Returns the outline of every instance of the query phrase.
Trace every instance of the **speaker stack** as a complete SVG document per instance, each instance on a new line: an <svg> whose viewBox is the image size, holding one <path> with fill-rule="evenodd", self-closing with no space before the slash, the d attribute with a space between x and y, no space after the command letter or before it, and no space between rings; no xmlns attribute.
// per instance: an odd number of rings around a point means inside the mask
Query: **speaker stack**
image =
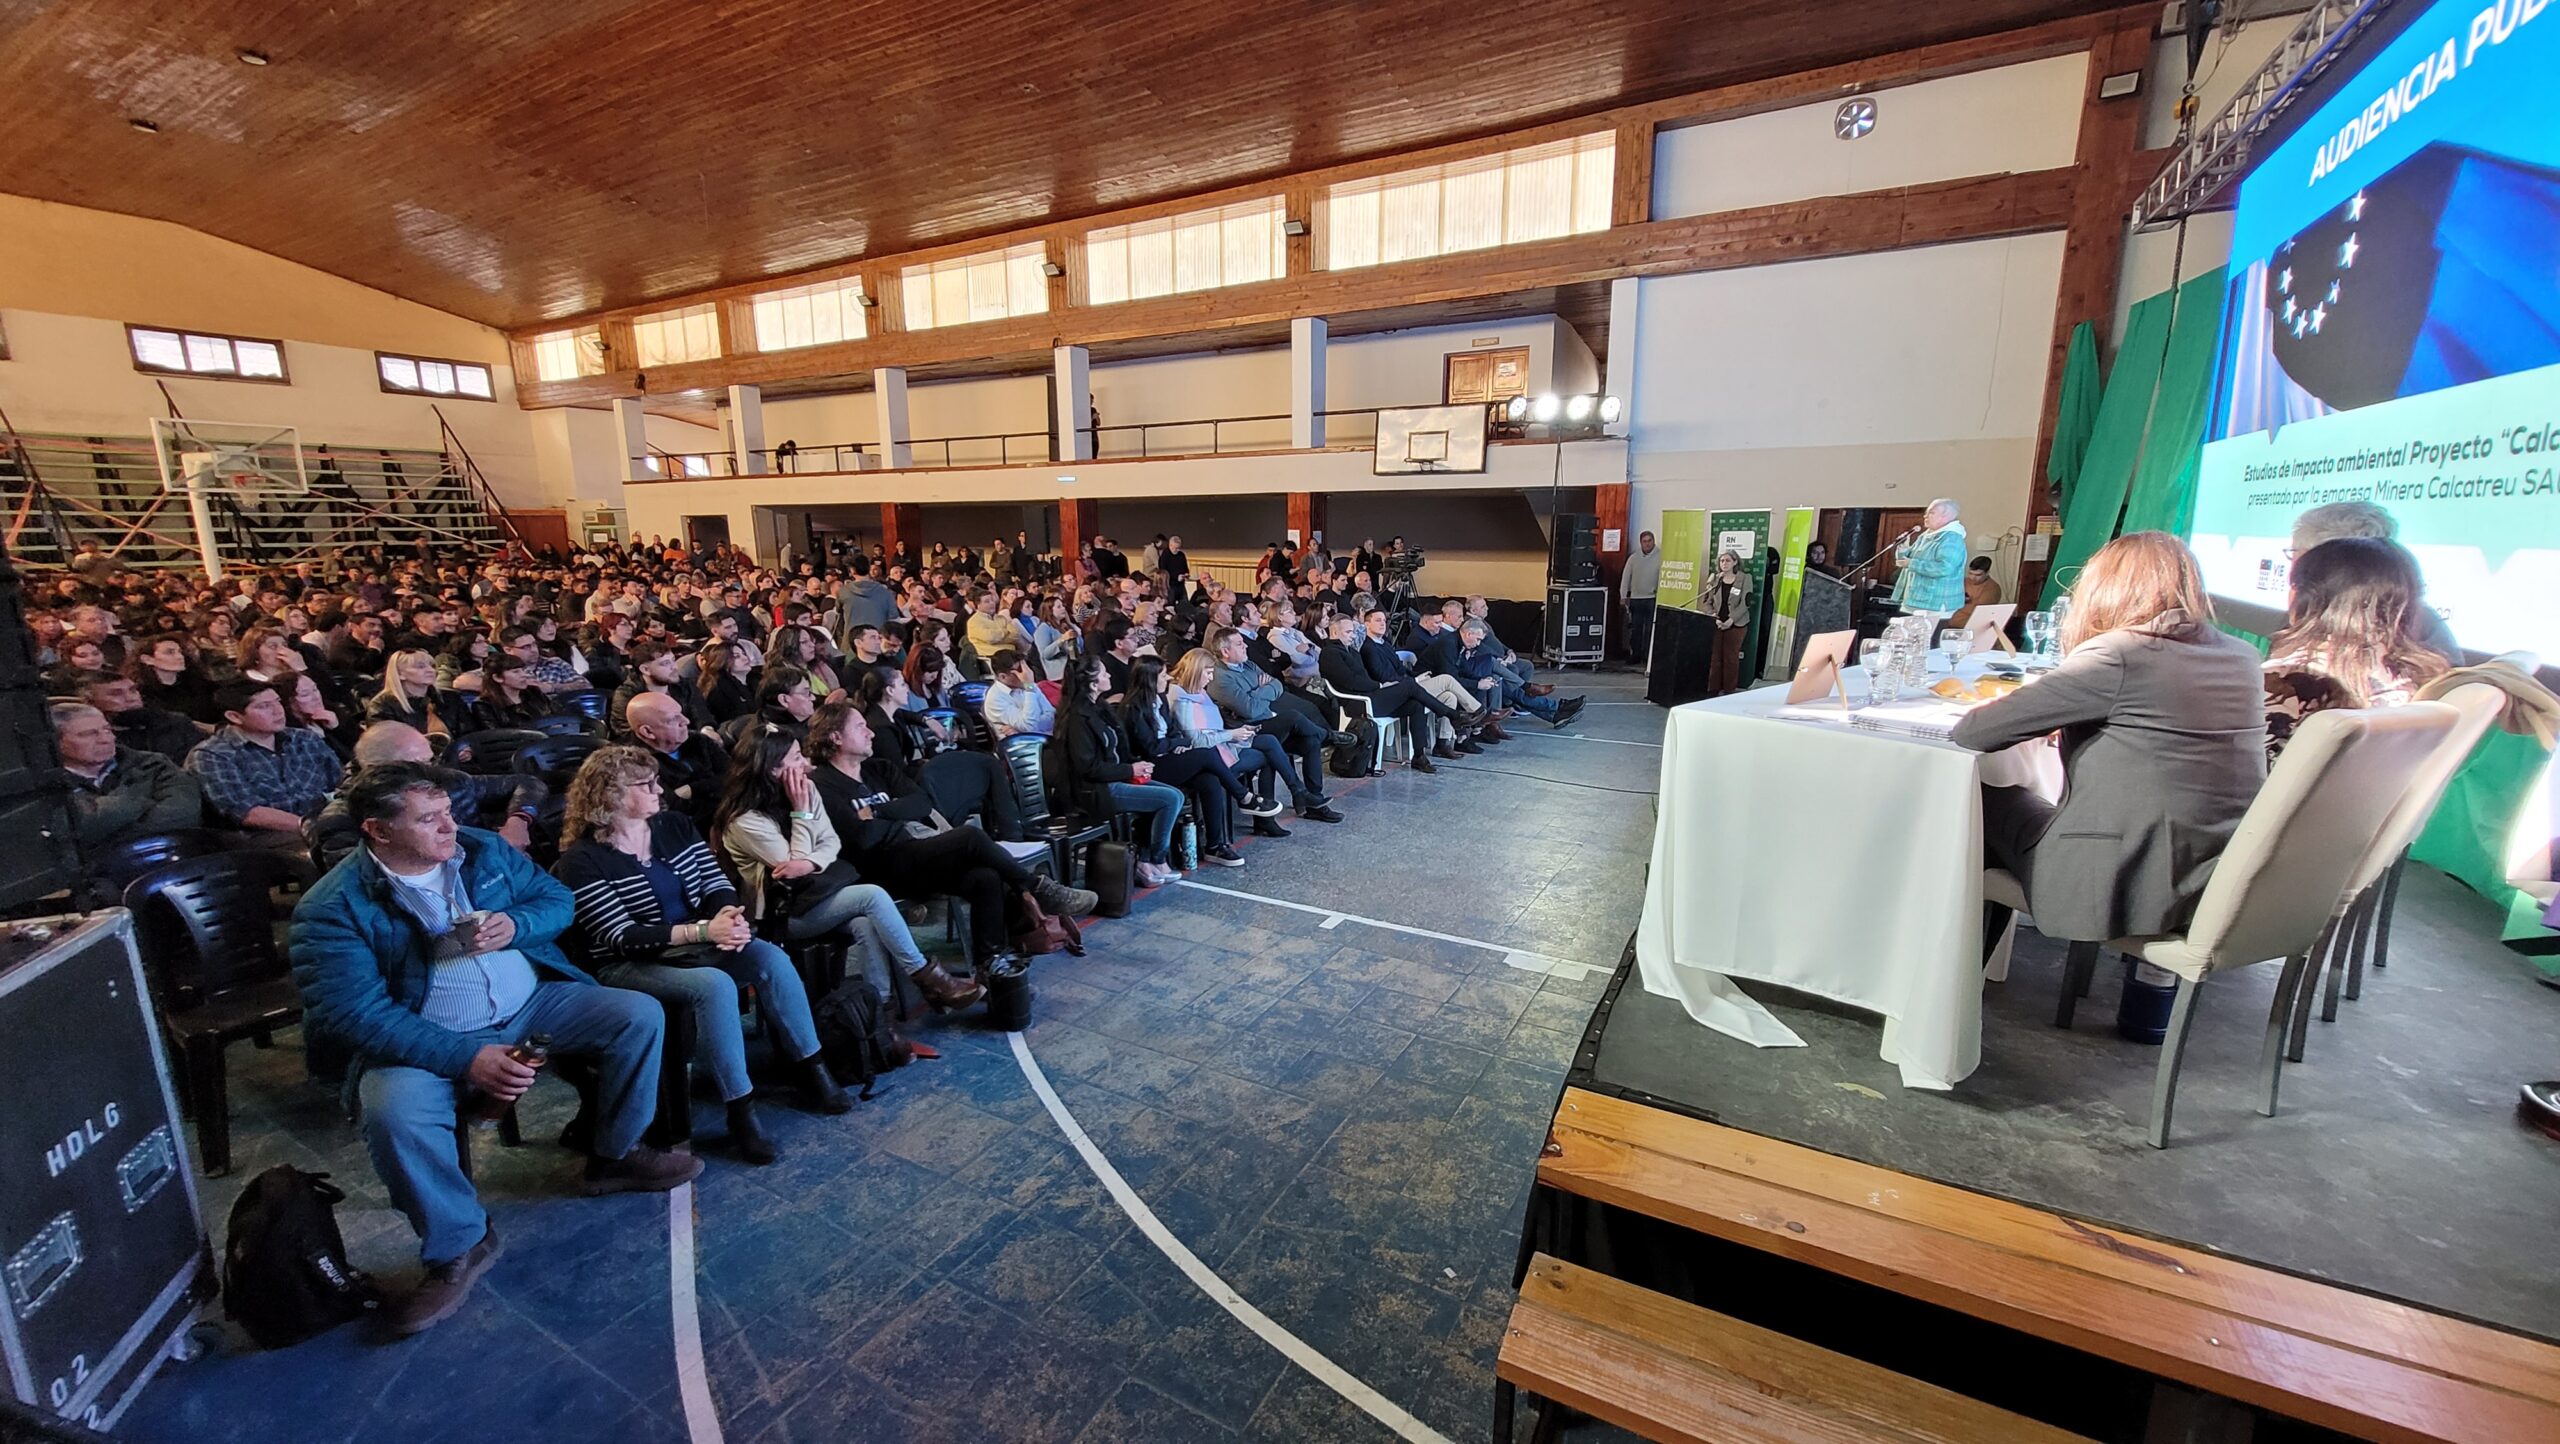
<svg viewBox="0 0 2560 1444"><path fill-rule="evenodd" d="M0 910L76 888L81 878L68 809L68 785L59 768L34 638L25 621L20 579L0 544Z"/></svg>
<svg viewBox="0 0 2560 1444"><path fill-rule="evenodd" d="M1558 513L1555 518L1551 548L1550 583L1584 587L1597 583L1601 576L1598 546L1598 519L1596 515Z"/></svg>

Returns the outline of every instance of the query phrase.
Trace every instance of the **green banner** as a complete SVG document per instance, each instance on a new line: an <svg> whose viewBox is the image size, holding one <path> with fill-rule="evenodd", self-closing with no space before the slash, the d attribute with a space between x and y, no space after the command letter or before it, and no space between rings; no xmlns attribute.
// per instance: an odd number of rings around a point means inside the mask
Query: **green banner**
<svg viewBox="0 0 2560 1444"><path fill-rule="evenodd" d="M1770 658L1781 668L1791 671L1797 622L1807 550L1814 537L1819 513L1813 508L1789 509L1780 549L1780 573L1774 600Z"/></svg>
<svg viewBox="0 0 2560 1444"><path fill-rule="evenodd" d="M1704 510L1667 510L1662 513L1657 528L1661 558L1656 603L1661 610L1690 607L1698 596L1701 564L1706 552L1707 514Z"/></svg>
<svg viewBox="0 0 2560 1444"><path fill-rule="evenodd" d="M1745 632L1742 656L1744 678L1758 677L1761 640L1758 603L1769 580L1766 557L1772 526L1772 513L1766 510L1719 512L1710 514L1705 555L1710 575L1716 555L1729 549L1737 554L1751 587L1751 621Z"/></svg>

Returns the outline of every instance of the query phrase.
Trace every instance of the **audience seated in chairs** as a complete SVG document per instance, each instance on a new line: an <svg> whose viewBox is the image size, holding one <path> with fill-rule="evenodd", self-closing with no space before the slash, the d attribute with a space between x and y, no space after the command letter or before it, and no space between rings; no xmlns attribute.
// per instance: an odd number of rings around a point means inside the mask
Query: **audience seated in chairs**
<svg viewBox="0 0 2560 1444"><path fill-rule="evenodd" d="M1236 628L1221 628L1210 633L1205 656L1214 663L1198 684L1175 679L1190 690L1207 693L1226 720L1258 729L1254 745L1274 757L1274 778L1288 785L1300 817L1326 823L1342 821L1325 796L1324 749L1330 745L1351 746L1355 738L1327 727L1313 703L1287 690L1275 676L1252 664L1248 639ZM1288 767L1291 757L1297 762L1294 778Z"/></svg>
<svg viewBox="0 0 2560 1444"><path fill-rule="evenodd" d="M213 682L202 672L189 652L188 639L181 633L159 633L145 639L133 652L126 670L137 684L147 705L184 716L201 725L218 725L222 719L213 704Z"/></svg>
<svg viewBox="0 0 2560 1444"><path fill-rule="evenodd" d="M981 1000L986 989L980 984L955 978L922 954L889 890L861 878L856 866L842 859L840 840L820 800L798 738L769 723L764 730L740 740L715 819L716 836L739 877L753 917L762 919L782 889L767 887L768 877L792 883L783 932L795 942L837 935L866 962L865 973L885 1000L896 995L891 966L913 983L924 1002L938 1012L959 1011Z"/></svg>
<svg viewBox="0 0 2560 1444"><path fill-rule="evenodd" d="M477 731L529 727L536 720L554 715L557 709L542 689L533 683L533 665L511 651L494 652L484 661L481 685L471 706Z"/></svg>
<svg viewBox="0 0 2560 1444"><path fill-rule="evenodd" d="M1015 646L998 646L990 654L990 680L983 703L984 716L996 742L1023 732L1053 733L1055 728L1055 709L1037 685L1027 654Z"/></svg>
<svg viewBox="0 0 2560 1444"><path fill-rule="evenodd" d="M186 765L202 786L208 810L262 845L300 847L302 824L322 808L344 772L340 760L316 732L291 726L275 684L245 679L223 684L215 694L226 724L190 754Z"/></svg>
<svg viewBox="0 0 2560 1444"><path fill-rule="evenodd" d="M652 756L659 766L664 806L693 820L698 831L710 824L729 765L728 753L714 735L693 729L677 700L664 693L644 693L632 699L625 713L634 744Z"/></svg>
<svg viewBox="0 0 2560 1444"><path fill-rule="evenodd" d="M569 962L555 941L574 916L570 892L496 835L457 826L438 775L413 763L369 769L346 798L366 842L306 893L294 914L290 951L309 1037L351 1050L350 1086L362 1102L364 1134L376 1171L420 1238L426 1278L388 1312L394 1334L415 1334L451 1316L498 1254L498 1239L461 1163L460 1110L474 1096L501 1105L519 1097L537 1077L509 1048L536 1033L548 1036L554 1054L590 1058L599 1073L594 1134L583 1179L586 1193L670 1190L699 1175L699 1159L654 1150L639 1142L656 1106L662 1012L646 999L603 986Z"/></svg>
<svg viewBox="0 0 2560 1444"><path fill-rule="evenodd" d="M1435 667L1408 666L1387 633L1391 615L1384 609L1372 606L1361 615L1365 636L1358 642L1362 662L1376 681L1385 686L1408 679L1447 708L1440 718L1434 755L1442 760L1482 751L1473 739L1492 714L1456 677ZM1436 665L1444 653L1454 658L1457 639L1453 632L1444 645L1434 645L1432 660ZM1416 638L1424 644L1437 644L1438 639L1425 633Z"/></svg>
<svg viewBox="0 0 2560 1444"><path fill-rule="evenodd" d="M2252 647L2218 630L2194 557L2179 539L2158 531L2119 536L2095 553L2080 575L2062 638L2064 662L2036 683L1974 709L1954 727L1958 745L1989 753L2058 731L2066 782L2059 806L2024 787L1985 787L1983 813L1987 856L2022 885L2039 933L2058 940L2095 941L2176 933L2187 925L2219 856L2266 778L2264 699L2259 658Z"/></svg>
<svg viewBox="0 0 2560 1444"><path fill-rule="evenodd" d="M1457 663L1459 679L1473 689L1482 704L1498 707L1497 718L1507 712L1523 710L1558 729L1574 721L1583 710L1587 699L1579 695L1557 700L1550 689L1534 690L1518 681L1502 660L1505 651L1482 619L1470 617L1457 624L1460 646ZM1488 741L1508 740L1491 727L1481 736Z"/></svg>
<svg viewBox="0 0 2560 1444"><path fill-rule="evenodd" d="M904 680L895 674L874 674L856 679L851 698L863 708L871 724L878 754L894 763L930 795L937 810L954 821L980 817L989 835L1000 841L1022 841L1023 831L1009 776L1001 760L990 753L953 746L954 739L933 719L904 709ZM895 723L902 718L922 721L927 732L940 740L941 750L919 760L908 748L904 733Z"/></svg>
<svg viewBox="0 0 2560 1444"><path fill-rule="evenodd" d="M626 655L626 677L610 701L608 721L609 736L626 739L631 735L626 713L630 703L636 696L647 694L663 695L674 699L690 728L707 731L716 728L717 722L695 685L679 677L680 657L668 642L654 638L643 638L633 643Z"/></svg>
<svg viewBox="0 0 2560 1444"><path fill-rule="evenodd" d="M121 746L157 754L175 765L182 764L187 754L206 737L207 732L187 716L146 705L139 685L128 677L108 672L91 672L81 677L78 696L105 716Z"/></svg>
<svg viewBox="0 0 2560 1444"><path fill-rule="evenodd" d="M1263 822L1278 812L1277 806L1267 802L1242 779L1236 749L1221 743L1232 734L1222 728L1206 739L1187 730L1176 716L1169 694L1171 683L1162 660L1143 655L1132 662L1128 692L1118 707L1130 759L1152 765L1156 782L1186 790L1201 828L1200 859L1215 866L1240 867L1245 861L1233 846L1235 813L1243 811ZM1258 774L1268 763L1259 753L1242 754Z"/></svg>
<svg viewBox="0 0 2560 1444"><path fill-rule="evenodd" d="M1365 698L1374 716L1399 719L1414 742L1412 762L1414 770L1427 774L1437 772L1425 743L1435 720L1454 726L1461 714L1408 678L1382 682L1363 659L1362 647L1366 640L1361 624L1347 613L1332 618L1332 635L1324 642L1319 659L1321 681L1339 695ZM1438 755L1455 758L1455 751L1444 751ZM1371 614L1383 618L1374 608Z"/></svg>
<svg viewBox="0 0 2560 1444"><path fill-rule="evenodd" d="M1217 661L1206 647L1192 647L1166 666L1164 699L1181 737L1190 743L1217 748L1252 791L1245 810L1254 817L1257 836L1284 837L1290 834L1275 821L1280 808L1278 798L1284 789L1297 796L1303 792L1279 737L1255 724L1231 725L1209 692L1217 672ZM1321 794L1314 798L1300 797L1302 806L1321 805Z"/></svg>
<svg viewBox="0 0 2560 1444"><path fill-rule="evenodd" d="M798 666L776 661L767 664L760 676L756 691L756 708L751 712L730 720L718 729L723 743L733 754L739 747L741 740L768 727L778 727L796 740L804 734L806 723L817 702L810 676Z"/></svg>
<svg viewBox="0 0 2560 1444"><path fill-rule="evenodd" d="M2414 558L2394 541L2376 537L2345 537L2323 543L2295 557L2291 571L2287 627L2274 638L2264 669L2266 744L2271 764L2302 719L2327 709L2398 706L2412 700L2424 685L2446 671L2452 663L2421 640L2419 618L2434 616L2421 600L2421 578Z"/></svg>
<svg viewBox="0 0 2560 1444"><path fill-rule="evenodd" d="M588 759L571 785L564 814L563 851L552 872L574 897L575 925L600 980L690 1010L697 1032L699 1060L713 1076L727 1109L727 1147L749 1163L770 1164L780 1153L755 1117L740 1010L740 984L751 986L780 1056L790 1067L802 1106L819 1113L846 1113L851 1102L825 1068L804 984L791 958L777 945L756 938L736 891L691 822L682 813L661 810L658 766L638 747L608 746Z"/></svg>
<svg viewBox="0 0 2560 1444"><path fill-rule="evenodd" d="M971 927L971 958L981 966L1008 951L1019 899L1026 896L1048 911L1078 918L1092 914L1097 895L1032 871L976 824L951 821L935 808L932 798L887 758L874 754L875 734L867 711L846 697L825 703L811 719L808 746L817 793L845 859L865 878L905 901L955 896L967 905Z"/></svg>
<svg viewBox="0 0 2560 1444"><path fill-rule="evenodd" d="M62 769L71 779L70 803L76 844L85 857L129 840L199 826L203 819L202 795L196 778L161 753L121 745L103 712L87 703L55 703L50 716Z"/></svg>
<svg viewBox="0 0 2560 1444"><path fill-rule="evenodd" d="M717 723L724 724L755 709L755 696L751 681L753 671L752 654L738 641L715 640L704 645L698 655L700 679L705 705Z"/></svg>
<svg viewBox="0 0 2560 1444"><path fill-rule="evenodd" d="M356 744L347 786L304 827L314 864L324 871L338 863L362 841L361 829L348 804L348 792L369 770L391 764L426 766L434 757L427 737L398 722L378 722L365 729ZM437 773L451 801L453 817L461 824L495 832L520 851L530 852L534 844L533 828L552 793L542 778L518 772L483 774L441 769Z"/></svg>
<svg viewBox="0 0 2560 1444"><path fill-rule="evenodd" d="M1099 819L1128 813L1144 828L1134 845L1137 879L1141 886L1159 887L1179 878L1170 864L1171 846L1185 796L1179 788L1155 781L1153 764L1131 758L1125 731L1106 698L1111 676L1096 657L1084 657L1071 668L1060 707L1053 755L1061 762L1054 785L1086 814Z"/></svg>
<svg viewBox="0 0 2560 1444"><path fill-rule="evenodd" d="M366 704L364 717L367 722L392 722L414 729L437 746L457 735L478 729L473 721L449 714L450 704L436 686L435 660L428 652L413 649L393 653L386 662L381 688Z"/></svg>

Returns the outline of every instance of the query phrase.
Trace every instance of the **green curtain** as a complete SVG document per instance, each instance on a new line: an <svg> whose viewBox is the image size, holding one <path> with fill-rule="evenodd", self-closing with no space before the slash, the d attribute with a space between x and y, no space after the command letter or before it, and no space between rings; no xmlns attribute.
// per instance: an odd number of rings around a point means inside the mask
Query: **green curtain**
<svg viewBox="0 0 2560 1444"><path fill-rule="evenodd" d="M2533 797L2542 773L2552 765L2552 752L2532 737L2492 729L2454 779L2411 851L2412 858L2441 870L2508 910L2502 937L2507 940L2548 935L2540 921L2541 906L2506 880L2506 848L2524 806ZM2534 957L2535 968L2560 977L2560 957Z"/></svg>
<svg viewBox="0 0 2560 1444"><path fill-rule="evenodd" d="M2042 603L2046 608L2063 593L2091 554L2112 537L2141 447L2168 336L2172 297L2166 292L2140 301L2131 308L2120 345L2086 443L2082 463L2068 489L2061 536L2057 537Z"/></svg>
<svg viewBox="0 0 2560 1444"><path fill-rule="evenodd" d="M2172 330L2166 348L2144 449L2127 501L2119 532L2158 530L2184 536L2191 522L2206 415L2220 340L2225 269L2218 268L2195 277L2179 288Z"/></svg>
<svg viewBox="0 0 2560 1444"><path fill-rule="evenodd" d="M2069 338L2045 480L2052 486L2057 513L2067 508L2072 486L2082 466L2099 413L2102 384L2093 323L2084 321L2075 325Z"/></svg>

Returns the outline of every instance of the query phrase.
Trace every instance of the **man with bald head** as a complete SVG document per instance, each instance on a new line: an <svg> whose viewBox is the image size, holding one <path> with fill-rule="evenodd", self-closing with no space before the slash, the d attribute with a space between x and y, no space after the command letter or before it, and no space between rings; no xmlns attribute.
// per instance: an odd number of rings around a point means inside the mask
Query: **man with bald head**
<svg viewBox="0 0 2560 1444"><path fill-rule="evenodd" d="M407 724L385 721L369 725L353 745L353 769L335 797L304 829L316 865L325 872L362 842L362 832L344 802L348 791L365 771L394 763L431 764L434 749L425 735ZM529 851L536 819L550 799L550 790L539 777L522 774L484 775L441 770L439 776L451 802L454 816L463 823L497 832L519 851Z"/></svg>
<svg viewBox="0 0 2560 1444"><path fill-rule="evenodd" d="M646 693L632 697L626 709L626 722L636 744L648 749L657 760L662 788L661 806L684 814L708 837L728 763L728 754L716 737L693 729L681 705L664 693Z"/></svg>

